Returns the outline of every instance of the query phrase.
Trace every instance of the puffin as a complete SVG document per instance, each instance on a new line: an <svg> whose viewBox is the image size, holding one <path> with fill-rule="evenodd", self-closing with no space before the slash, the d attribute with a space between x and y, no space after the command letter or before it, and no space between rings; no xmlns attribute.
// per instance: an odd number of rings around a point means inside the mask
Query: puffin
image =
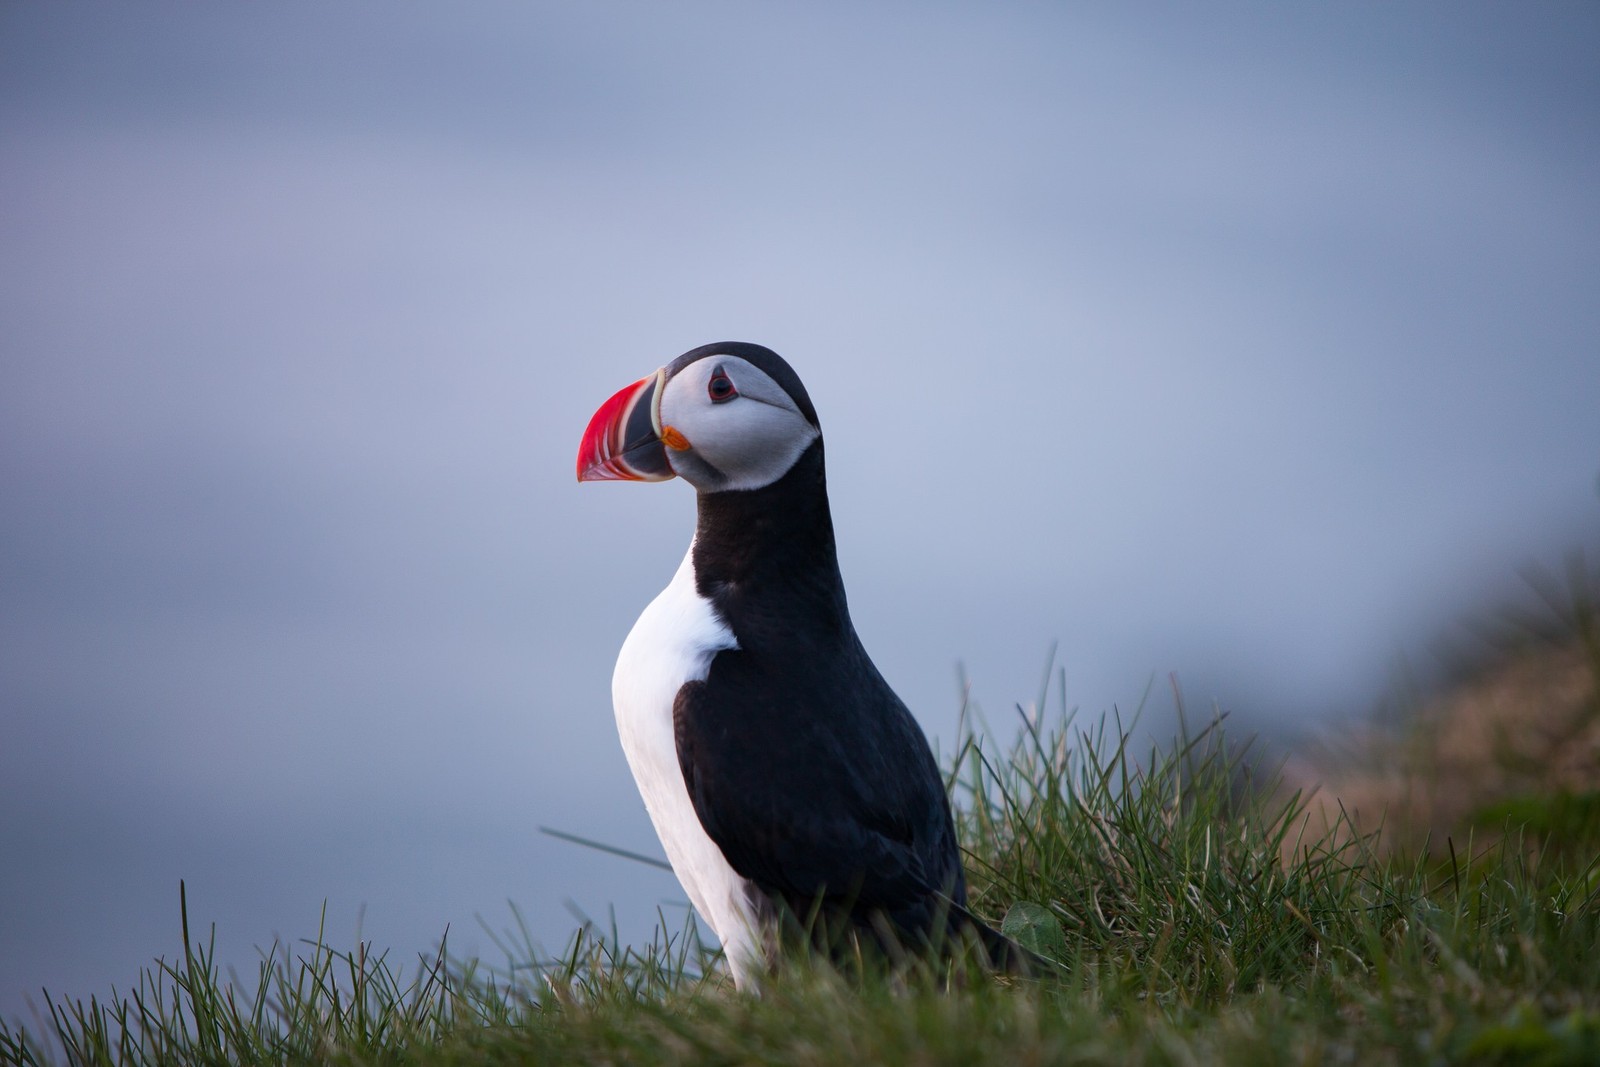
<svg viewBox="0 0 1600 1067"><path fill-rule="evenodd" d="M697 523L687 553L667 587L645 608L622 645L611 684L621 746L663 849L694 908L718 936L737 989L758 989L789 933L806 938L844 960L864 944L894 956L907 948L975 945L993 967L1026 972L1026 952L970 913L948 795L924 732L869 658L852 624L839 566L825 480L824 441L816 411L797 373L774 350L744 341L696 347L611 396L595 412L581 438L576 467L579 482L686 480L697 492Z"/></svg>

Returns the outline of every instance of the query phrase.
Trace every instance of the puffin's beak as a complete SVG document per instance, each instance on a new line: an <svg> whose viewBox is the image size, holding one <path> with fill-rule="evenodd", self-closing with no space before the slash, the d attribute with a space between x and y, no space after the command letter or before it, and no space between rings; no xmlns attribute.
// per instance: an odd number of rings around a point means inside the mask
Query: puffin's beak
<svg viewBox="0 0 1600 1067"><path fill-rule="evenodd" d="M615 393L593 415L583 435L576 463L578 481L624 480L659 481L675 477L659 432L659 396L665 373L663 369Z"/></svg>

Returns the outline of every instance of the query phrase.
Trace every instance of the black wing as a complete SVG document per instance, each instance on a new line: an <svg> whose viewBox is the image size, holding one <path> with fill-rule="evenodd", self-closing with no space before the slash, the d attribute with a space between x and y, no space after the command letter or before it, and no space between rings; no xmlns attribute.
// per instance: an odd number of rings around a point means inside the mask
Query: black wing
<svg viewBox="0 0 1600 1067"><path fill-rule="evenodd" d="M701 822L736 872L801 911L817 900L848 905L854 914L884 913L909 932L926 933L942 902L964 903L965 892L947 799L932 754L918 725L854 641L854 647L824 668L802 657L777 661L737 649L717 654L706 681L689 683L680 690L674 708L677 748L688 791Z"/></svg>

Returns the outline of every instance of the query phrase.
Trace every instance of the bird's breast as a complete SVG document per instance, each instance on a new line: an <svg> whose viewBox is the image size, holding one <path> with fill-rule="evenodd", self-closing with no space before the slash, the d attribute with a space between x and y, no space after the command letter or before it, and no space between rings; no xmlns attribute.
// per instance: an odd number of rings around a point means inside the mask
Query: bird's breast
<svg viewBox="0 0 1600 1067"><path fill-rule="evenodd" d="M613 699L623 745L632 763L635 754L670 763L674 776L681 782L673 732L672 711L677 692L687 682L706 679L716 653L738 648L737 640L712 607L695 589L692 546L669 585L646 607L624 642L613 676Z"/></svg>
<svg viewBox="0 0 1600 1067"><path fill-rule="evenodd" d="M695 588L692 548L671 582L643 612L624 643L613 677L613 700L621 744L647 810L669 860L696 909L714 928L742 985L754 973L760 958L760 933L747 882L734 871L701 824L687 790L677 752L673 715L675 697L686 682L705 680L716 653L739 647L734 635Z"/></svg>

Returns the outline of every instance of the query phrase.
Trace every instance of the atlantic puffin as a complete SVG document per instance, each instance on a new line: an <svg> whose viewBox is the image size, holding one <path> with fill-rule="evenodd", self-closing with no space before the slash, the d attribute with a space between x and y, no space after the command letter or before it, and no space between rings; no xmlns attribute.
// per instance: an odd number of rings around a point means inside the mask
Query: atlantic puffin
<svg viewBox="0 0 1600 1067"><path fill-rule="evenodd" d="M756 988L774 961L784 922L821 922L837 952L840 934L884 948L976 942L997 966L1025 970L1022 950L970 914L949 801L926 736L866 653L851 622L837 557L825 479L823 436L814 406L796 372L776 353L755 343L727 342L697 347L610 397L594 413L582 437L576 465L578 481L684 479L697 490L697 525L687 553L668 586L647 606L622 645L611 685L621 745L665 853L697 912L716 931L738 989Z"/></svg>

